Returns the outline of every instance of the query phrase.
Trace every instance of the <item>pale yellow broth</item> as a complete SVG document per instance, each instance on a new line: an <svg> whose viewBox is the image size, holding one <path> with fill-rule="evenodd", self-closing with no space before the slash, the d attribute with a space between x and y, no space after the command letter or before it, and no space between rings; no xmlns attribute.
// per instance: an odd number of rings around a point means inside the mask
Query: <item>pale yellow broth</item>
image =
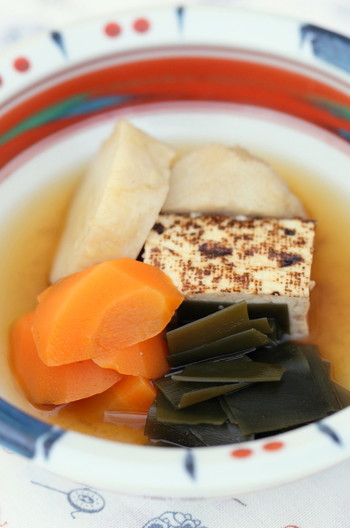
<svg viewBox="0 0 350 528"><path fill-rule="evenodd" d="M349 241L350 215L346 201L333 190L330 183L320 185L316 176L288 163L265 156L303 202L310 217L317 220L317 231L312 278L317 283L311 295L310 327L311 332L308 341L318 345L322 357L332 362L333 377L350 390L350 245ZM61 183L48 186L16 212L11 223L1 229L2 258L0 262L0 290L5 301L0 304L0 344L2 351L1 363L6 371L9 346L9 328L15 319L35 307L37 294L47 286L49 272L53 256L64 222L65 215L75 188L84 169L62 177ZM103 395L57 408L36 408L25 401L13 376L9 373L4 383L17 397L16 404L37 417L70 429L123 442L143 444L146 440L141 431L103 422Z"/></svg>

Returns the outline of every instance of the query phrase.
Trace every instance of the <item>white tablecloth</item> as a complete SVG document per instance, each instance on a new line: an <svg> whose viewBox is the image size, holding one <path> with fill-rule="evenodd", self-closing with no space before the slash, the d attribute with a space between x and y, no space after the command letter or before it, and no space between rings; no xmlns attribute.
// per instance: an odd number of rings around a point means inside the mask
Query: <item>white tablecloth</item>
<svg viewBox="0 0 350 528"><path fill-rule="evenodd" d="M174 500L148 499L125 496L98 489L89 489L81 483L69 481L48 473L27 461L5 451L0 448L0 465L1 469L0 490L0 527L17 528L213 528L350 528L350 460L328 470L303 480L271 490L226 499L206 500Z"/></svg>
<svg viewBox="0 0 350 528"><path fill-rule="evenodd" d="M118 495L108 491L88 488L81 483L69 481L48 473L25 460L0 448L0 527L17 528L65 528L82 526L88 528L290 528L350 528L350 460L328 470L303 480L271 490L227 499L207 500L175 500L147 499ZM94 14L149 3L143 0L0 0L0 50L17 40L42 30L56 28L61 25ZM323 25L350 34L350 1L294 0L288 4L282 0L227 0L213 3L240 5L293 15L306 21ZM159 1L155 4L172 4L167 0Z"/></svg>

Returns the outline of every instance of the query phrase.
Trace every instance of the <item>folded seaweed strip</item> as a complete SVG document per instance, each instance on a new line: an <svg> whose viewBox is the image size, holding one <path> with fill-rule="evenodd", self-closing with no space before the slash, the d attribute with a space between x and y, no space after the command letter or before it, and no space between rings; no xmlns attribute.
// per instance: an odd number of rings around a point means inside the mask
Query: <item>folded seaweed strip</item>
<svg viewBox="0 0 350 528"><path fill-rule="evenodd" d="M193 348L173 353L168 356L168 363L173 367L183 366L188 364L218 357L222 357L226 355L232 356L236 355L239 356L254 348L263 346L270 343L270 338L265 334L253 328L244 331L223 337L215 341Z"/></svg>
<svg viewBox="0 0 350 528"><path fill-rule="evenodd" d="M207 316L230 306L232 306L232 303L228 303L208 301L184 301L179 307L176 314L176 321L173 323L178 327L182 326ZM248 318L252 320L263 317L275 320L282 334L290 334L290 326L288 306L287 304L273 303L245 303L247 306Z"/></svg>
<svg viewBox="0 0 350 528"><path fill-rule="evenodd" d="M246 303L242 302L235 304L231 304L224 310L215 313L211 313L204 317L193 321L186 325L167 332L167 341L170 354L172 354L195 348L201 345L205 345L217 340L236 333L236 328L249 321L248 311Z"/></svg>
<svg viewBox="0 0 350 528"><path fill-rule="evenodd" d="M157 418L160 422L165 423L196 425L202 424L221 425L227 421L227 416L221 406L218 398L214 398L207 401L192 405L188 407L180 409L174 407L170 401L161 393L158 393L155 405Z"/></svg>
<svg viewBox="0 0 350 528"><path fill-rule="evenodd" d="M227 383L187 382L179 382L172 380L172 378L167 377L154 381L155 385L172 404L176 408L184 408L194 404L206 401L221 395L243 389L251 384L248 382Z"/></svg>
<svg viewBox="0 0 350 528"><path fill-rule="evenodd" d="M272 329L266 316L250 320L248 313L248 306L246 302L239 302L241 303L231 304L222 310L217 310L213 313L167 332L167 341L170 354L174 354L203 346L207 346L212 343L236 334L249 330L254 329L267 335L271 333Z"/></svg>
<svg viewBox="0 0 350 528"><path fill-rule="evenodd" d="M238 382L279 381L285 371L284 367L274 364L261 363L257 361L247 361L248 358L237 358L224 361L208 361L200 363L192 364L184 368L181 372L173 374L170 378L174 381L205 382L217 383Z"/></svg>
<svg viewBox="0 0 350 528"><path fill-rule="evenodd" d="M202 447L212 445L225 445L231 443L236 443L249 440L253 437L243 436L238 427L233 424L226 422L220 425L212 425L208 424L192 425L175 424L163 423L157 420L157 413L156 406L154 403L150 408L144 432L150 439L151 443L158 445L167 445L177 447Z"/></svg>
<svg viewBox="0 0 350 528"><path fill-rule="evenodd" d="M314 349L311 353L310 347L288 343L264 351L264 361L271 363L277 363L285 368L286 370L280 382L276 382L257 384L248 388L243 399L239 393L235 399L233 394L222 397L225 402L224 410L229 409L228 419L239 426L243 434L249 434L266 433L289 428L318 420L340 409L336 399L332 384L325 371L321 360ZM313 356L309 359L309 354Z"/></svg>
<svg viewBox="0 0 350 528"><path fill-rule="evenodd" d="M271 320L271 310L264 314L261 304L256 310L250 304L250 312L261 318L269 317L269 334L264 334L253 327L249 329L249 335L260 333L264 335L248 350L243 339L242 350L237 346L229 353L229 348L220 353L220 345L233 335L233 344L242 320L237 324L232 324L233 333L223 337L220 329L216 335L213 323L211 336L219 335L219 339L207 343L203 342L190 350L184 336L192 323L187 323L177 341L176 348L169 356L171 366L177 370L154 382L159 392L157 398L148 415L145 432L152 444L185 447L196 447L240 442L250 439L279 433L320 419L350 404L350 392L331 380L329 363L322 360L316 348L309 345L299 345L289 342L280 344L277 337L286 334L285 310L275 312L276 319ZM226 314L222 315L230 306L223 307L217 303L195 303L195 311L208 316L208 304L217 306L211 315L221 312L217 322L223 321L227 324ZM231 315L235 313L245 319L245 303L239 303L239 310L231 310ZM191 302L187 301L183 313L190 312ZM205 334L205 324L196 326ZM198 342L193 336L191 345ZM270 333L274 327L274 338ZM207 350L216 352L211 355ZM181 312L178 317L183 319ZM215 412L219 405L220 411ZM242 323L247 324L246 318Z"/></svg>

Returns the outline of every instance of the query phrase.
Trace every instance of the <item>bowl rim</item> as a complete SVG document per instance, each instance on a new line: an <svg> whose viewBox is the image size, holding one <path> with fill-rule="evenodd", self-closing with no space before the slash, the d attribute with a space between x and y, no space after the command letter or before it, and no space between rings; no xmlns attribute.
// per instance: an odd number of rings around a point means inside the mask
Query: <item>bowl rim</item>
<svg viewBox="0 0 350 528"><path fill-rule="evenodd" d="M150 39L148 33L155 33L153 26L151 31L138 31L134 29L126 42L119 41L118 55L123 50L141 50L146 43L149 48L151 41L159 48L166 46L169 42L180 47L182 42L203 45L208 38L218 39L216 29L199 34L187 34L183 40L183 22L189 14L198 18L202 17L205 24L213 17L228 17L238 30L241 22L254 22L257 28L264 22L274 28L281 26L279 33L278 52L271 36L260 31L250 32L248 39L239 31L229 34L223 32L219 39L227 39L230 46L237 44L246 49L256 49L256 45L265 53L271 50L277 56L293 59L298 63L326 72L337 80L343 80L349 86L349 69L334 63L334 57L320 60L315 49L301 58L300 53L309 32L316 30L346 41L350 39L340 33L309 23L303 19L248 7L222 5L191 4L184 6L172 5L168 6L158 5L141 8L124 9L74 21L52 31L42 31L7 47L0 52L0 106L21 89L26 89L36 81L48 76L49 72L66 71L68 66L75 67L93 56L100 56L103 50L113 54L117 50L110 43L115 44L114 37L122 37L125 31L132 32L132 27L140 20L147 22L157 15L161 17L170 13L177 20L175 30L166 34L157 28L158 38ZM120 35L107 35L108 39L104 38L104 45L93 53L92 46L74 47L74 55L67 56L63 36L80 36L83 28L87 29L91 26L98 26L105 37L110 24L120 25ZM40 64L36 63L37 69L31 67L24 69L16 68L16 59L23 58L32 52L38 51L40 58L42 48L46 48L45 70L40 69ZM55 50L48 48L48 38L55 43ZM295 40L296 35L291 34L296 28L300 29L300 36ZM9 78L7 83L6 78L8 73ZM165 21L169 24L169 19Z"/></svg>
<svg viewBox="0 0 350 528"><path fill-rule="evenodd" d="M277 486L312 474L342 461L350 456L350 427L344 427L349 420L350 409L345 409L321 421L277 436L231 445L206 448L176 449L166 447L160 450L150 446L140 446L118 443L51 426L19 410L4 400L0 400L0 444L32 459L41 466L57 474L98 487L125 493L149 496L195 498L225 496ZM93 28L102 30L93 58L102 53L113 55L132 50L140 51L144 46L163 48L171 43L179 49L182 44L203 46L206 39L212 43L218 40L217 28L208 26L210 20L223 23L223 12L228 20L218 41L226 40L228 46L240 46L244 49L258 49L264 53L274 52L275 56L295 62L338 81L350 91L349 72L321 57L311 48L301 55L300 36L303 27L315 32L317 27L288 17L229 6L189 5L185 7L157 7L145 10L133 9L87 19L65 26L59 32L41 33L4 51L0 57L0 106L5 107L21 93L52 74L76 67L92 56L91 46L78 46L72 56L66 56L65 43L84 38ZM228 22L236 29L248 22L254 27L263 24L276 28L279 38L278 49L271 36L258 32L249 32L249 42L242 31L227 33ZM107 25L119 23L130 31L125 43L121 40L116 52L114 34L106 37ZM49 38L51 43L50 52L45 59L45 67L20 66L18 59L33 56L33 65L47 47ZM151 21L152 31L135 31L136 20ZM153 20L163 21L164 27L153 26ZM189 22L184 41L184 20ZM345 38L332 31L327 34L338 35L339 40ZM140 478L140 467L145 478ZM121 477L115 477L116 468ZM134 23L134 33L129 29ZM270 472L272 462L275 470Z"/></svg>

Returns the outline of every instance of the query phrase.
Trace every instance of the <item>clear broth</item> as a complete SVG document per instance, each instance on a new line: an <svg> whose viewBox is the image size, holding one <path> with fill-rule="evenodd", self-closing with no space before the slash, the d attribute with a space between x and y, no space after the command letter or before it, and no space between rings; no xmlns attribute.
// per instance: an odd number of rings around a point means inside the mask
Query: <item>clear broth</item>
<svg viewBox="0 0 350 528"><path fill-rule="evenodd" d="M348 204L329 184L320 185L315 176L291 164L265 156L304 203L310 217L317 219L317 230L312 278L317 283L311 295L310 324L310 334L308 341L317 345L323 357L332 362L332 375L340 383L350 390L350 359L349 355L350 331L350 247L349 239L350 219ZM23 207L3 233L1 240L3 257L0 262L0 286L3 296L8 301L0 307L0 317L4 338L8 339L8 329L16 318L34 308L37 294L47 286L50 267L54 253L64 222L65 215L77 183L84 169L61 179L61 183L52 184L43 190ZM35 416L65 428L122 442L143 444L147 441L141 430L105 422L103 418L103 402L106 395L100 395L74 403L50 409L33 407L31 411Z"/></svg>

